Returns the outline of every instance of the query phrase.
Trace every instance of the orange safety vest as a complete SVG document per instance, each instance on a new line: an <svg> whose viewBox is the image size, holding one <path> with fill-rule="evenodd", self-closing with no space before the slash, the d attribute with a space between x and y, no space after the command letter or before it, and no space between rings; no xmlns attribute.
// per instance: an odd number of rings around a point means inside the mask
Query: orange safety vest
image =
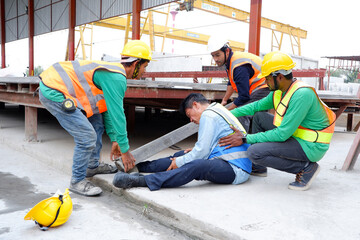
<svg viewBox="0 0 360 240"><path fill-rule="evenodd" d="M306 128L300 125L293 135L294 136L310 142L314 142L323 143L329 144L333 134L335 125L336 116L334 112L321 100L317 94L315 89L312 87L297 79L290 87L283 98L282 95L282 91L278 90L274 91L273 100L275 112L273 123L276 127L280 126L283 119L283 117L286 113L290 100L294 93L300 88L305 88L303 87L311 88L314 92L325 111L329 120L330 125L323 129L317 130Z"/></svg>
<svg viewBox="0 0 360 240"><path fill-rule="evenodd" d="M85 111L88 118L95 114L104 112L107 110L105 100L103 95L103 91L96 86L93 81L93 77L96 70L106 70L110 72L120 73L126 77L125 69L121 63L112 63L100 61L87 61L68 61L56 63L40 74L43 84L64 94L65 98L69 98L72 99L77 107Z"/></svg>
<svg viewBox="0 0 360 240"><path fill-rule="evenodd" d="M230 60L230 63L229 70L227 70L228 75L232 88L237 92L239 91L238 90L234 80L233 73L235 68L242 65L247 64L251 64L252 67L254 71L254 75L249 79L249 93L250 95L257 90L262 88L266 88L267 86L265 83L265 78L260 79L256 77L260 74L261 70L262 61L261 58L256 55L250 53L240 52L235 51L232 56Z"/></svg>

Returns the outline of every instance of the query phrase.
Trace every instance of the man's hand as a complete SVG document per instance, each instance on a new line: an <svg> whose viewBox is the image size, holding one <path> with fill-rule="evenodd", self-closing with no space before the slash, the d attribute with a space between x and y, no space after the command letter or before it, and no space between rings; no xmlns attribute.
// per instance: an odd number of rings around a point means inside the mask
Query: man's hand
<svg viewBox="0 0 360 240"><path fill-rule="evenodd" d="M238 129L232 126L229 126L234 130L234 134L229 135L224 137L219 140L219 145L222 146L226 146L228 147L224 148L227 149L233 147L242 145L243 143L242 139L243 135ZM230 145L228 146L227 145Z"/></svg>
<svg viewBox="0 0 360 240"><path fill-rule="evenodd" d="M221 104L221 105L225 106L227 103L228 99L224 100L226 99L222 99Z"/></svg>
<svg viewBox="0 0 360 240"><path fill-rule="evenodd" d="M184 150L184 153L188 153L188 152L192 151L192 148L188 148Z"/></svg>
<svg viewBox="0 0 360 240"><path fill-rule="evenodd" d="M127 153L122 153L122 159L125 169L124 168L125 172L126 172L131 169L134 168L135 164L135 159L131 153L130 152L130 151L125 152Z"/></svg>
<svg viewBox="0 0 360 240"><path fill-rule="evenodd" d="M170 159L172 160L171 164L166 171L172 170L178 168L176 164L176 157Z"/></svg>
<svg viewBox="0 0 360 240"><path fill-rule="evenodd" d="M119 146L117 142L112 142L112 144L110 156L110 160L113 161L116 159L120 158L121 156L121 151Z"/></svg>

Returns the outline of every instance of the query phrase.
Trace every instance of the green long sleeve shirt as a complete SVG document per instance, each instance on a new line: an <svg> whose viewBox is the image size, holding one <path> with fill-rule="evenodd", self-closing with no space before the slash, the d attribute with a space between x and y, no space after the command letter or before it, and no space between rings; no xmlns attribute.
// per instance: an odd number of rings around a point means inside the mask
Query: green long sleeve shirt
<svg viewBox="0 0 360 240"><path fill-rule="evenodd" d="M93 80L96 86L102 90L105 100L107 108L106 112L102 113L105 127L107 133L112 142L116 141L118 143L122 153L126 153L129 149L129 144L127 136L126 124L126 120L123 105L123 101L127 87L126 77L119 73L115 73L103 70L97 70L95 72ZM46 87L40 80L40 90L44 96L50 100L57 102L61 102L65 99L63 94L56 90Z"/></svg>
<svg viewBox="0 0 360 240"><path fill-rule="evenodd" d="M324 109L312 89L308 88L300 88L295 92L291 98L286 112L283 118L281 125L273 130L247 135L247 142L251 144L263 142L283 142L290 138L300 125L306 128L317 130L326 128L329 124L329 120ZM257 112L272 109L274 108L273 101L273 96L274 92L271 92L267 97L260 100L232 110L231 112L237 117L249 115L253 115ZM300 144L310 161L315 162L321 159L329 148L329 144L309 142L299 138L294 137Z"/></svg>

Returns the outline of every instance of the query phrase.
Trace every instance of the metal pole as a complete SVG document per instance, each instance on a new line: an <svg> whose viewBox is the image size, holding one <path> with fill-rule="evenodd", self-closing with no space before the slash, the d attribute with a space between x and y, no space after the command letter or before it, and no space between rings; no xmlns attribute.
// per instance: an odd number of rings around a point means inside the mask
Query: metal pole
<svg viewBox="0 0 360 240"><path fill-rule="evenodd" d="M251 0L250 16L249 33L249 46L248 51L253 54L258 55L260 54L260 38L261 18L261 14L262 0Z"/></svg>
<svg viewBox="0 0 360 240"><path fill-rule="evenodd" d="M5 44L6 40L5 35L5 5L4 1L6 0L0 0L0 10L1 20L0 18L1 24L1 68L5 68L6 66L6 64L5 59L6 61L5 54Z"/></svg>
<svg viewBox="0 0 360 240"><path fill-rule="evenodd" d="M140 38L140 14L142 6L142 0L133 0L133 7L132 30L132 39L135 40L139 40Z"/></svg>
<svg viewBox="0 0 360 240"><path fill-rule="evenodd" d="M34 76L34 4L33 0L28 0L28 15L29 33L29 76Z"/></svg>
<svg viewBox="0 0 360 240"><path fill-rule="evenodd" d="M76 0L69 0L69 31L68 50L69 54L68 54L70 62L71 60L72 62L75 58L75 34L76 16Z"/></svg>

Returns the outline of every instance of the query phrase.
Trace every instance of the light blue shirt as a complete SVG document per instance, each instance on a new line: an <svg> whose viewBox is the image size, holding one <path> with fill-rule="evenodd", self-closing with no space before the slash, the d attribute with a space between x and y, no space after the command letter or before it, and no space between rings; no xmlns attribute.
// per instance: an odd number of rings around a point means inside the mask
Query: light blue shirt
<svg viewBox="0 0 360 240"><path fill-rule="evenodd" d="M180 167L194 160L201 159L208 159L210 155L214 149L218 144L219 139L233 133L233 131L228 124L221 116L216 113L212 111L204 111L201 116L199 124L198 138L196 143L193 149L188 153L182 156L176 158L176 166ZM244 171L240 168L231 164L229 165L233 168L236 176L233 184L237 184L243 181L243 177L248 177L249 174Z"/></svg>

